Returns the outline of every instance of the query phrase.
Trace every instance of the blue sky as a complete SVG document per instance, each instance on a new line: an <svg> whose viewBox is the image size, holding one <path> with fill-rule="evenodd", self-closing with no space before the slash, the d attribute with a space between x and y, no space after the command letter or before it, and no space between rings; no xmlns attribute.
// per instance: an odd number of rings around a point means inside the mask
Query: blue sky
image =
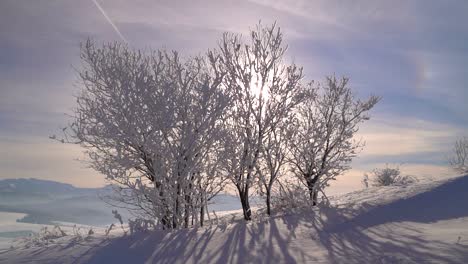
<svg viewBox="0 0 468 264"><path fill-rule="evenodd" d="M78 146L58 144L48 139L49 135L57 133L67 122L66 113L70 113L79 87L73 67L79 67L79 43L91 37L101 42L126 40L132 46L138 48L166 48L179 50L188 55L200 53L215 46L223 31L245 33L260 20L266 24L276 21L283 30L289 48L287 57L303 67L307 78L320 81L329 74L350 76L350 85L362 98L372 93L384 97L372 113L372 119L364 125L358 136L366 140L367 146L353 164L353 170L344 178L343 185L355 186L364 172L386 163L402 164L407 173L432 176L449 172L446 167L446 160L453 142L459 136L466 135L468 126L468 68L465 64L468 60L468 1L309 1L303 0L283 1L263 0L241 1L127 1L115 0L51 1L39 0L32 1L2 0L0 4L0 178L32 177L62 181L81 186L98 186L104 184L103 177L86 168L86 164L75 160L84 158Z"/></svg>

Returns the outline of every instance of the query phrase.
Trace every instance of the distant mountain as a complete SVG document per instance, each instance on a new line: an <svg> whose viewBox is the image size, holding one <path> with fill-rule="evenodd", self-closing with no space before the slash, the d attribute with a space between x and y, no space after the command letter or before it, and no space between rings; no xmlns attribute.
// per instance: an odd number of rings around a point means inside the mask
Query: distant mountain
<svg viewBox="0 0 468 264"><path fill-rule="evenodd" d="M28 179L10 179L0 180L0 194L11 193L22 194L26 194L33 195L31 194L46 195L44 194L53 195L71 195L89 193L95 193L103 188L79 188L69 184L52 181L30 178Z"/></svg>
<svg viewBox="0 0 468 264"><path fill-rule="evenodd" d="M23 213L28 215L19 221L32 223L49 224L53 221L71 222L75 223L93 225L104 225L115 221L111 212L112 208L99 198L111 192L109 187L97 188L79 188L69 184L30 178L32 179L12 179L0 180L0 211Z"/></svg>
<svg viewBox="0 0 468 264"><path fill-rule="evenodd" d="M31 223L49 224L53 221L71 222L75 223L93 225L105 225L115 221L111 212L113 208L104 202L100 197L110 194L112 190L110 186L99 188L79 188L69 184L52 181L31 178L29 179L12 179L0 180L0 211L23 213L28 215L19 221ZM210 211L227 211L241 209L241 205L238 197L230 194L219 194L210 201L208 206ZM251 197L251 205L263 204L262 200L257 197ZM126 218L130 215L122 210L118 211Z"/></svg>

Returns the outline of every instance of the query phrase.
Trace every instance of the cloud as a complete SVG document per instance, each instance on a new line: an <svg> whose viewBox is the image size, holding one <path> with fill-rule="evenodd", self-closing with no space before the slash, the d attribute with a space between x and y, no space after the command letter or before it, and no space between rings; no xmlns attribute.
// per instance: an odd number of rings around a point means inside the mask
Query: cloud
<svg viewBox="0 0 468 264"><path fill-rule="evenodd" d="M372 119L363 126L358 136L364 138L366 145L360 156L366 157L370 156L374 157L383 156L400 156L410 154L421 154L429 152L444 153L451 147L450 143L463 132L462 128L430 121L405 117L388 116Z"/></svg>
<svg viewBox="0 0 468 264"><path fill-rule="evenodd" d="M326 190L332 195L341 194L346 192L358 190L364 187L361 182L364 174L370 172L376 168L382 168L386 166L399 166L403 175L410 175L420 179L436 179L451 176L457 174L453 169L448 166L447 158L451 151L454 140L464 132L463 127L456 126L408 117L395 116L387 115L388 116L370 119L362 128L357 137L365 140L366 144L363 150L359 155L352 163L352 169L339 176L336 181L331 182L331 186Z"/></svg>
<svg viewBox="0 0 468 264"><path fill-rule="evenodd" d="M465 44L468 39L467 22L468 3L428 1L316 1L296 0L290 1L262 0L240 1L227 0L189 1L144 1L98 0L110 21L103 19L103 14L92 1L6 1L2 2L0 11L0 119L1 177L47 177L68 182L100 184L94 174L72 159L81 156L78 148L70 148L47 141L47 136L54 133L68 121L62 113L69 113L74 104L73 95L77 92L75 72L71 66L80 67L78 44L90 36L99 42L118 41L124 36L132 47L177 49L186 54L197 54L216 46L222 32L229 31L245 34L260 20L266 25L276 20L285 32L285 42L290 46L286 56L303 66L307 78L319 80L330 74L345 75L351 78L350 86L362 97L372 93L384 97L373 112L373 118L363 126L360 135L368 143L360 157L353 163L359 174L375 165L387 162L419 164L426 167L442 165L453 139L468 128L466 83L468 74L465 66L468 49Z"/></svg>

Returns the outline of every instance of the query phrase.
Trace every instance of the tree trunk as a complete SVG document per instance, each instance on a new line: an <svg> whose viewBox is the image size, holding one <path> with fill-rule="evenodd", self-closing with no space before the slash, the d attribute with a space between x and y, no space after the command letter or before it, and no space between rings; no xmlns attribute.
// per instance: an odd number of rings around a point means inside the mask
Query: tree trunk
<svg viewBox="0 0 468 264"><path fill-rule="evenodd" d="M318 194L318 190L315 190L314 186L312 184L312 188L309 184L308 190L309 188L309 194L311 202L312 200L312 205L315 206L317 205Z"/></svg>
<svg viewBox="0 0 468 264"><path fill-rule="evenodd" d="M163 190L160 190L159 195L161 198L161 202L162 206L163 210L165 210L164 216L160 220L164 230L167 228L171 229L171 224L172 226L170 219L170 214L167 208L168 208L166 200L164 197L164 193ZM156 181L156 188L160 188L161 184L158 184Z"/></svg>
<svg viewBox="0 0 468 264"><path fill-rule="evenodd" d="M175 212L172 216L172 229L176 229L177 227L177 218L179 214L179 200L177 197L176 201L176 205Z"/></svg>
<svg viewBox="0 0 468 264"><path fill-rule="evenodd" d="M204 194L201 194L200 199L200 226L204 227L203 226L204 224L205 208L205 203Z"/></svg>
<svg viewBox="0 0 468 264"><path fill-rule="evenodd" d="M318 202L318 190L314 189L313 194L313 206L316 206Z"/></svg>
<svg viewBox="0 0 468 264"><path fill-rule="evenodd" d="M172 216L172 228L175 229L177 228L177 222L179 215L179 200L180 190L180 186L178 186L178 190L176 199L175 204L175 211Z"/></svg>
<svg viewBox="0 0 468 264"><path fill-rule="evenodd" d="M266 191L266 197L267 195L266 199L267 211L267 215L271 216L271 191L272 190L268 189Z"/></svg>
<svg viewBox="0 0 468 264"><path fill-rule="evenodd" d="M165 209L165 213L161 220L161 222L163 226L163 230L167 229L171 229L172 227L171 219L171 215L168 209Z"/></svg>
<svg viewBox="0 0 468 264"><path fill-rule="evenodd" d="M305 175L305 178L308 179L307 182L307 188L308 186L310 200L312 201L312 206L317 206L318 192L316 185L316 184L318 181L318 177L311 177L307 175Z"/></svg>
<svg viewBox="0 0 468 264"><path fill-rule="evenodd" d="M203 227L204 223L204 206L202 203L202 206L200 208L200 226Z"/></svg>
<svg viewBox="0 0 468 264"><path fill-rule="evenodd" d="M161 220L161 222L163 230L165 230L168 226L169 228L169 219L168 221L167 216L164 216Z"/></svg>
<svg viewBox="0 0 468 264"><path fill-rule="evenodd" d="M190 195L186 195L185 198L186 203L185 206L185 228L187 228L189 227L190 213L190 208L192 205L192 203Z"/></svg>
<svg viewBox="0 0 468 264"><path fill-rule="evenodd" d="M240 196L242 206L244 217L244 218L246 221L250 221L251 219L251 210L249 202L247 193L242 193Z"/></svg>

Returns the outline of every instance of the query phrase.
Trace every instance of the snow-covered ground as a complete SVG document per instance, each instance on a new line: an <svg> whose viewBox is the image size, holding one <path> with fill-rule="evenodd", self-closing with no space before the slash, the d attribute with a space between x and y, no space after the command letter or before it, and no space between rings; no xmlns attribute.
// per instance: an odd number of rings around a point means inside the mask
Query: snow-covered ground
<svg viewBox="0 0 468 264"><path fill-rule="evenodd" d="M0 212L0 252L5 250L20 243L23 239L28 237L31 234L39 233L43 227L47 227L49 230L54 228L55 225L59 225L61 229L71 234L72 234L74 228L76 229L80 228L82 233L90 228L94 230L105 230L105 228L65 222L55 222L50 225L39 224L18 222L17 220L22 218L27 214L18 213L4 212Z"/></svg>
<svg viewBox="0 0 468 264"><path fill-rule="evenodd" d="M110 191L109 187L91 189L75 187L71 185L57 182L34 179L8 179L0 181L0 250L9 248L12 243L20 238L39 231L44 227L52 228L57 224L65 230L73 232L73 226L88 228L92 226L94 230L103 229L116 221L111 212L112 208L99 198ZM210 211L217 211L216 216L212 214L213 220L226 214L232 214L241 208L238 198L229 194L220 194L213 199L208 206ZM119 210L125 223L130 216L125 210ZM256 196L251 201L252 205L264 202Z"/></svg>
<svg viewBox="0 0 468 264"><path fill-rule="evenodd" d="M184 230L170 233L158 231L130 236L117 233L107 237L100 233L94 235L85 240L62 239L45 247L33 248L17 248L0 250L0 263L96 263L307 263L468 263L468 176L441 179L436 181L423 181L406 187L402 186L371 188L337 197L330 197L332 207L323 207L306 212L274 216L270 218L262 217L251 223L233 220L223 220L210 227ZM228 219L236 218L228 214Z"/></svg>
<svg viewBox="0 0 468 264"><path fill-rule="evenodd" d="M0 249L10 247L11 243L15 237L26 235L36 230L37 225L31 224L21 223L17 223L16 220L21 218L25 216L25 214L17 213L0 212Z"/></svg>

